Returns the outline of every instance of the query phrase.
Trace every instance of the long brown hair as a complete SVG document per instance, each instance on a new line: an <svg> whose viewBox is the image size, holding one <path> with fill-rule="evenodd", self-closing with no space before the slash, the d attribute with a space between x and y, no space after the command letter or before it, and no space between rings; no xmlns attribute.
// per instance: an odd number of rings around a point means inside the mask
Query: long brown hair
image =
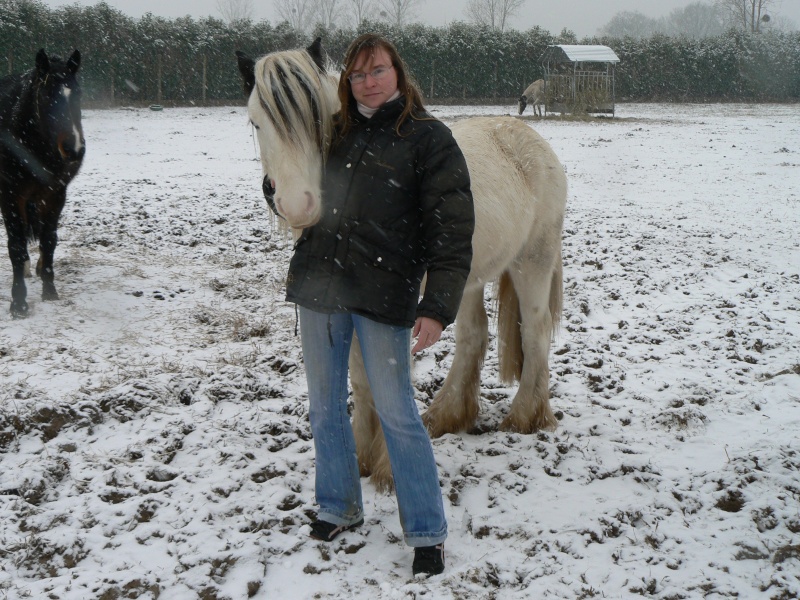
<svg viewBox="0 0 800 600"><path fill-rule="evenodd" d="M348 130L351 124L349 116L350 107L356 102L353 95L349 78L360 55L366 52L373 54L379 48L384 50L389 56L397 74L397 85L400 92L406 99L404 108L396 124L396 130L399 134L400 127L407 118L420 118L425 111L421 93L406 64L399 54L396 48L389 40L375 33L366 33L355 39L350 45L346 51L344 59L344 69L339 80L338 94L341 105L341 111L338 124L340 134L344 135Z"/></svg>

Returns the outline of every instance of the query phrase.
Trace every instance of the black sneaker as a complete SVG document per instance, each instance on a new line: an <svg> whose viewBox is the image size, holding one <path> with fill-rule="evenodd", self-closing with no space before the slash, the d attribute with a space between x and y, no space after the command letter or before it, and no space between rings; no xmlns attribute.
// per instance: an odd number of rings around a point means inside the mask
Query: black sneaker
<svg viewBox="0 0 800 600"><path fill-rule="evenodd" d="M364 522L363 518L357 522L350 525L335 525L326 521L318 520L311 524L311 530L310 537L319 540L327 542L333 541L338 535L344 532L361 526Z"/></svg>
<svg viewBox="0 0 800 600"><path fill-rule="evenodd" d="M443 572L445 566L444 557L444 543L433 546L419 547L415 548L415 554L412 569L414 575L420 574L437 575Z"/></svg>

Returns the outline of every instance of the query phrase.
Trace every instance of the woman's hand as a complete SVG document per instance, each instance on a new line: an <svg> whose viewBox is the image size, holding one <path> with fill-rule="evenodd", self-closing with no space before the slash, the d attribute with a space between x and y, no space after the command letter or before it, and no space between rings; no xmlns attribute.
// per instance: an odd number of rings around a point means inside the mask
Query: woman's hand
<svg viewBox="0 0 800 600"><path fill-rule="evenodd" d="M418 339L412 350L412 355L431 346L440 339L443 328L442 324L434 319L427 317L417 317L413 330L412 336Z"/></svg>

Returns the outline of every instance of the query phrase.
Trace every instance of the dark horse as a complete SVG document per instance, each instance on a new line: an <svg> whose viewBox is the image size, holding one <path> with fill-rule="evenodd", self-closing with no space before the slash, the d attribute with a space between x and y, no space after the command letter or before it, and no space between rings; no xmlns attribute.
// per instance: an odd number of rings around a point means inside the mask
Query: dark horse
<svg viewBox="0 0 800 600"><path fill-rule="evenodd" d="M13 273L11 312L13 317L24 317L28 314L27 293L24 277L29 258L27 247L29 239L38 239L41 253L35 271L42 280L42 300L56 300L58 296L54 283L53 259L57 241L57 228L60 215L65 204L67 186L78 172L85 152L85 142L81 125L80 90L76 77L82 56L76 49L67 61L48 56L42 48L37 54L34 68L22 74L6 76L0 79L0 206L8 238L8 247Z"/></svg>

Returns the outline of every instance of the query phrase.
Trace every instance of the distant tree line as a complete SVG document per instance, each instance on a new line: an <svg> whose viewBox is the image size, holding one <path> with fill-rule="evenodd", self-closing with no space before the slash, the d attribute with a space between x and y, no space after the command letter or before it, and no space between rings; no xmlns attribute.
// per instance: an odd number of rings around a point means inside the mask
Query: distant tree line
<svg viewBox="0 0 800 600"><path fill-rule="evenodd" d="M599 30L601 35L611 37L629 37L646 38L656 34L697 39L721 35L731 28L752 33L764 33L796 30L797 26L778 12L773 13L773 6L779 9L781 1L767 0L708 0L696 1L674 9L668 15L654 18L637 11L621 11L613 15L609 21Z"/></svg>
<svg viewBox="0 0 800 600"><path fill-rule="evenodd" d="M81 75L86 106L107 106L133 104L224 104L244 101L233 52L239 49L255 57L269 52L305 46L318 34L332 59L338 63L351 39L364 30L378 30L394 41L413 72L426 98L432 102L504 102L517 97L530 82L542 76L541 56L547 45L565 43L603 44L613 48L621 60L616 69L616 96L618 101L800 101L800 33L754 33L732 29L713 36L696 39L655 34L649 37L600 37L578 40L568 29L555 36L537 26L524 32L456 21L445 27L414 25L397 26L385 22L364 22L355 30L318 28L305 34L285 22L274 24L243 19L226 22L212 17L167 19L148 14L136 20L101 2L88 8L74 4L51 10L37 0L0 0L0 57L5 60L7 74L31 69L36 51L41 47L65 57L76 47L84 54Z"/></svg>

